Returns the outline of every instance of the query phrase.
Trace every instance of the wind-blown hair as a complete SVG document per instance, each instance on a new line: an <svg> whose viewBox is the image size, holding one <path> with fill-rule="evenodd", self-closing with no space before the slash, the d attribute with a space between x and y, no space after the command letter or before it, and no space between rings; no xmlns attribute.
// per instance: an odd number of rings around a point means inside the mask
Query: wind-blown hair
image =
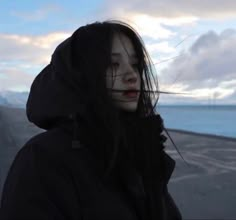
<svg viewBox="0 0 236 220"><path fill-rule="evenodd" d="M94 140L94 143L98 143L96 151L101 157L105 164L104 164L107 174L111 171L116 162L117 155L120 145L128 145L127 137L125 133L124 124L121 117L129 115L133 117L143 117L155 115L155 107L158 100L158 94L152 92L158 90L158 83L154 73L152 63L147 51L141 38L137 32L132 27L125 23L118 21L106 21L104 22L96 22L82 27L74 32L74 40L73 45L76 45L72 49L72 63L73 67L78 73L78 86L81 96L78 101L83 102L86 107L86 117L78 114L77 117L82 125L81 121L86 121L88 135ZM115 107L106 87L106 75L107 69L111 64L111 56L112 42L114 35L118 35L125 34L132 41L138 60L138 70L141 80L141 87L140 96L136 112L127 113Z"/></svg>

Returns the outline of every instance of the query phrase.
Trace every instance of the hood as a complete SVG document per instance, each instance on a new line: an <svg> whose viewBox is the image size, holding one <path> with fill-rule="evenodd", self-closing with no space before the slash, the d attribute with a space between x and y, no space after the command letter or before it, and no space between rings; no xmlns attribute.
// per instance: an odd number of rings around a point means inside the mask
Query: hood
<svg viewBox="0 0 236 220"><path fill-rule="evenodd" d="M79 95L79 89L77 85L78 77L78 73L73 69L72 60L72 37L70 37L62 42L55 50L52 56L50 64L45 67L36 77L33 82L31 86L29 95L26 106L26 113L29 121L33 123L40 128L47 130L51 129L61 123L69 120L77 113L83 114L85 106L81 104L82 102Z"/></svg>
<svg viewBox="0 0 236 220"><path fill-rule="evenodd" d="M26 113L29 121L33 123L40 128L48 130L58 126L68 124L67 122L73 121L73 125L72 129L70 122L69 127L73 130L74 134L72 142L72 148L79 148L81 147L78 136L77 116L86 117L86 108L82 99L87 97L82 95L79 77L80 73L74 69L72 64L73 44L73 35L60 44L53 53L50 64L45 67L35 78L31 86L29 95L26 106ZM161 161L160 149L163 149L160 137L161 128L160 117L156 116L153 118L148 118L137 120L138 126L137 141L141 140L137 146L142 146L148 153L143 162L144 166L143 173L146 173L144 177L144 182L151 210L152 219L159 219L155 216L159 216L158 211L160 206L159 197L155 184L158 184L161 175L164 180L165 184L167 184L174 169L175 165L175 161L166 154L164 154ZM143 155L141 151L136 158L135 156L135 162L143 161ZM135 187L128 179L127 184L131 189ZM151 143L141 143L142 141L147 140ZM89 139L93 139L88 135L87 135ZM129 129L133 131L137 129ZM150 128L146 130L145 128Z"/></svg>
<svg viewBox="0 0 236 220"><path fill-rule="evenodd" d="M78 135L78 130L77 117L78 115L83 118L88 118L86 106L84 100L86 97L82 91L83 87L79 79L80 75L73 65L73 53L72 49L77 47L74 44L74 35L73 35L61 43L55 50L52 56L50 64L45 67L35 78L31 86L29 95L26 106L26 113L29 121L33 123L38 127L47 130L49 130L61 125L68 125L68 130L74 133L74 137L72 141L72 147L75 148L80 147ZM161 125L161 119L159 115L152 117L142 118L132 125L129 120L126 122L135 128L129 130L136 130L135 127L140 128L136 131L138 132L142 131L142 133L137 133L138 140L141 140L139 144L140 145L141 141L148 140L151 144L143 143L143 146L149 145L150 147L151 156L158 155L156 143L162 148L160 141ZM164 157L165 177L167 183L175 166L175 164L173 160L167 156ZM88 139L93 139L88 134ZM144 138L141 138L140 134L144 135ZM155 159L152 165L155 166ZM157 163L155 167L159 167ZM146 130L143 128L150 128ZM142 159L138 158L137 161Z"/></svg>

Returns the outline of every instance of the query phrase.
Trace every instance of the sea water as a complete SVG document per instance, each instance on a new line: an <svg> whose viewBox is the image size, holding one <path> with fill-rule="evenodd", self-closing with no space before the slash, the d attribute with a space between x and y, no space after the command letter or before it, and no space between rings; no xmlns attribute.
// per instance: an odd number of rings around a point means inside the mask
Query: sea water
<svg viewBox="0 0 236 220"><path fill-rule="evenodd" d="M192 106L158 105L157 110L163 118L164 122L166 128L170 128L175 129L190 131L201 133L217 135L236 138L236 105L226 106L220 105L200 106L202 105Z"/></svg>

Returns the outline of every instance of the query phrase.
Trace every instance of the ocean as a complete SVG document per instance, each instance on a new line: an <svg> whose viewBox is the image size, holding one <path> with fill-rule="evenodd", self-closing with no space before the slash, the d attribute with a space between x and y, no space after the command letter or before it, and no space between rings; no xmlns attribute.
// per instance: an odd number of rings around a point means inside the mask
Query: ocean
<svg viewBox="0 0 236 220"><path fill-rule="evenodd" d="M199 105L195 106L187 106L165 105L158 105L157 110L163 118L164 122L166 128L197 132L198 133L210 134L228 137L236 138L236 105L217 105L203 106Z"/></svg>

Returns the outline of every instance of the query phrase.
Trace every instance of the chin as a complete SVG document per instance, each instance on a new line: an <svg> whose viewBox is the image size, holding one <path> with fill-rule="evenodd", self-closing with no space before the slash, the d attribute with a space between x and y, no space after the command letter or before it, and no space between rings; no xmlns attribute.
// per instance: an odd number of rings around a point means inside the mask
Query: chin
<svg viewBox="0 0 236 220"><path fill-rule="evenodd" d="M137 103L131 103L127 104L124 104L126 105L122 104L118 106L116 106L123 110L129 112L135 112L137 109L137 105L138 107Z"/></svg>

